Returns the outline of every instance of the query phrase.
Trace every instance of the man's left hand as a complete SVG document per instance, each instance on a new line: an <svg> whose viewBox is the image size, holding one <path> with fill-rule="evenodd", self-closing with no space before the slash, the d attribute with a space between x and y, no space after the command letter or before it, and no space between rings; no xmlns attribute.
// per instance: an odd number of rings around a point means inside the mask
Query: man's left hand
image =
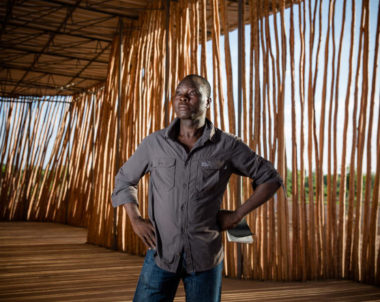
<svg viewBox="0 0 380 302"><path fill-rule="evenodd" d="M236 211L224 210L220 210L217 215L217 219L219 226L221 230L222 231L230 229L234 227L239 223L241 219L238 215Z"/></svg>

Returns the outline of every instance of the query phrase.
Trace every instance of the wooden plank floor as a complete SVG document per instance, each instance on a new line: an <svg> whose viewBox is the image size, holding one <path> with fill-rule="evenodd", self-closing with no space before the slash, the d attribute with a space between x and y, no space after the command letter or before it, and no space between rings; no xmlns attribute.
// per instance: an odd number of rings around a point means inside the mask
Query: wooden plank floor
<svg viewBox="0 0 380 302"><path fill-rule="evenodd" d="M86 243L86 229L59 224L32 222L0 222L0 301L128 301L132 299L143 258L129 255ZM222 301L376 301L380 301L380 288L349 281L344 281L288 282L264 282L223 279ZM176 301L185 301L183 287L179 286Z"/></svg>

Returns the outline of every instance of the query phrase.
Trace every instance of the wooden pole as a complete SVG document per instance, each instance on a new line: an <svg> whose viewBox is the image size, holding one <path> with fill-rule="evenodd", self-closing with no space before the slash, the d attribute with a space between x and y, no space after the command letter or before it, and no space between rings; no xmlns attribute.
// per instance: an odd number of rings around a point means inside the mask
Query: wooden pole
<svg viewBox="0 0 380 302"><path fill-rule="evenodd" d="M238 5L238 65L238 98L237 102L238 102L237 134L238 138L242 136L241 130L242 124L242 91L242 52L245 50L242 47L243 23L243 1L239 0ZM241 244L237 243L237 277L240 279L242 276L242 269L243 261L241 248ZM240 206L242 202L241 197L241 179L240 175L237 179L236 198L236 206Z"/></svg>
<svg viewBox="0 0 380 302"><path fill-rule="evenodd" d="M122 90L121 81L122 75L121 71L123 66L122 67L123 45L123 20L121 17L119 20L119 49L118 66L117 71L118 69L118 75L117 80L118 78L117 111L117 117L116 144L115 148L116 152L115 167L115 171L118 171L121 166L121 159L120 140L121 130L122 132L121 125L121 98ZM118 208L113 208L113 244L112 248L117 250L118 246L117 218L118 214Z"/></svg>
<svg viewBox="0 0 380 302"><path fill-rule="evenodd" d="M166 44L165 52L166 50L165 59L165 103L164 108L165 106L165 111L164 124L166 128L169 124L169 107L168 109L170 99L169 92L169 72L170 57L169 40L169 36L170 14L170 0L166 0L165 12L165 46Z"/></svg>
<svg viewBox="0 0 380 302"><path fill-rule="evenodd" d="M73 113L73 103L70 103L69 108L69 115L68 130L68 136L67 157L65 165L65 170L66 180L69 184L70 179L70 175L69 171L70 167L70 163L72 147L71 134L72 119ZM69 208L69 194L70 196L69 192L66 196L65 201L65 224L69 223L68 222Z"/></svg>
<svg viewBox="0 0 380 302"><path fill-rule="evenodd" d="M27 148L27 156L24 173L26 173L23 191L24 197L23 195L24 211L24 220L28 220L29 199L28 192L28 188L30 179L31 159L31 130L32 108L32 102L28 102L28 119L27 140L28 141Z"/></svg>

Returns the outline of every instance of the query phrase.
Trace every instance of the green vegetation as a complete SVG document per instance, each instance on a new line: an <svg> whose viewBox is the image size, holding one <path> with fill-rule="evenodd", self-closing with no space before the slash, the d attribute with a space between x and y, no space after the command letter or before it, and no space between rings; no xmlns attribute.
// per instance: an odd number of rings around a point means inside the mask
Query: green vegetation
<svg viewBox="0 0 380 302"><path fill-rule="evenodd" d="M286 186L287 190L287 194L289 197L292 196L292 171L287 168ZM305 195L307 202L309 199L309 178L307 174L305 174ZM346 198L349 193L349 185L350 177L349 168L347 168L346 183ZM339 173L337 176L337 185L336 198L339 198L340 185L341 181L341 176ZM324 192L324 196L326 200L327 197L327 175L323 175ZM365 173L363 176L362 192L363 196L364 196L367 177ZM313 190L315 193L316 183L316 174L314 171L312 175L312 180ZM375 174L371 174L371 195L373 190L375 179ZM355 179L354 186L355 184L355 194L356 196L357 184L357 175L356 170L354 175ZM39 171L40 173L40 179L42 180L45 173L45 169L43 169ZM298 171L297 180L299 186L301 180L300 171ZM3 163L1 171L2 171L1 176L4 175L6 166ZM61 182L65 174L65 171L62 171L62 174L60 178ZM56 169L48 171L50 173L56 173ZM331 182L333 182L333 174L331 177ZM21 171L21 178L23 171Z"/></svg>
<svg viewBox="0 0 380 302"><path fill-rule="evenodd" d="M286 183L288 197L292 195L292 171L287 168L287 172ZM308 200L309 189L310 187L308 174L306 172L305 177L305 188L306 200ZM351 175L347 167L346 182L346 197L349 193L349 184ZM339 198L339 194L341 185L341 176L339 173L337 176L337 185L336 198ZM327 175L323 175L324 195L325 199L327 196L327 183L328 179ZM312 182L313 190L315 193L316 185L316 172L312 172ZM362 194L364 195L366 186L367 176L365 173L363 176L362 190ZM375 179L375 174L371 174L371 195L373 190ZM354 183L355 191L355 196L357 191L357 175L356 170L354 174L355 179ZM300 185L301 178L300 171L298 171L297 176L298 185ZM331 175L331 187L333 184L333 175Z"/></svg>

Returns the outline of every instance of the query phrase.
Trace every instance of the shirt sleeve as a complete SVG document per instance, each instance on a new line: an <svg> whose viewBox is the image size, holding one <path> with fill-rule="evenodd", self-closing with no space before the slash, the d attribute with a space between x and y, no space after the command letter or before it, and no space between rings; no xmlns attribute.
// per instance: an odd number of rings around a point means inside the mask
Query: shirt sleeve
<svg viewBox="0 0 380 302"><path fill-rule="evenodd" d="M149 168L149 150L147 138L144 138L134 153L123 165L119 170L115 177L115 186L111 196L112 204L113 207L116 207L126 203L135 202L138 206L137 193L137 185L140 179L148 172Z"/></svg>
<svg viewBox="0 0 380 302"><path fill-rule="evenodd" d="M232 165L232 172L242 176L250 177L252 180L252 186L254 190L258 185L269 182L276 182L284 188L284 186L282 178L271 162L262 157L258 155L243 142L240 138L236 138L236 139L232 148L232 155L231 159ZM285 197L286 195L284 190Z"/></svg>

